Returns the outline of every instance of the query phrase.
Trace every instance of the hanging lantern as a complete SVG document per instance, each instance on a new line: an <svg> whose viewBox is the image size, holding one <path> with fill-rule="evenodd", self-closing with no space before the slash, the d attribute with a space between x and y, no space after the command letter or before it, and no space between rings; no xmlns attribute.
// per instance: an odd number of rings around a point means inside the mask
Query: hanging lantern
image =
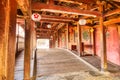
<svg viewBox="0 0 120 80"><path fill-rule="evenodd" d="M37 13L33 13L31 17L33 21L38 22L41 20L41 15Z"/></svg>
<svg viewBox="0 0 120 80"><path fill-rule="evenodd" d="M48 23L47 28L51 28L51 25L49 24Z"/></svg>
<svg viewBox="0 0 120 80"><path fill-rule="evenodd" d="M79 22L80 25L85 25L86 24L86 20L84 19L80 19Z"/></svg>

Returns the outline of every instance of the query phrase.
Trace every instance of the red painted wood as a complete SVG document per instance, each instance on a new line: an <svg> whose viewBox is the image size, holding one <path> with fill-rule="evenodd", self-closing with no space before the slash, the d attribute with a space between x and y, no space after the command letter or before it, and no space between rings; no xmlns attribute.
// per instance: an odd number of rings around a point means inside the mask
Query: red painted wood
<svg viewBox="0 0 120 80"><path fill-rule="evenodd" d="M107 60L108 60L113 63L119 65L120 65L120 54L119 41L119 37L117 29L117 26L115 25L110 25L107 30L108 32L107 37L106 35L106 40L107 44L106 42L107 50ZM100 39L101 41L100 36L101 36L100 33L100 29L97 28L96 31L95 35L96 34L95 38L96 36L95 40L96 38L96 52L97 56L99 56L100 58L101 54L101 47L102 47L100 43Z"/></svg>
<svg viewBox="0 0 120 80"><path fill-rule="evenodd" d="M113 27L109 27L108 29L108 33L111 33L106 37L107 45L107 59L112 62L116 64L120 65L120 55L119 42L119 37L117 29L117 26L116 28L114 24ZM112 26L112 25L111 24L111 26Z"/></svg>

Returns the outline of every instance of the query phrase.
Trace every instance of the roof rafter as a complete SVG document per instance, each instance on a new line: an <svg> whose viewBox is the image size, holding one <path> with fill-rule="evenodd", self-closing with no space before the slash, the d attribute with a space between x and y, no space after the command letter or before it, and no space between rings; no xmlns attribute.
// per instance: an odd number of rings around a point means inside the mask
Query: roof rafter
<svg viewBox="0 0 120 80"><path fill-rule="evenodd" d="M97 16L101 16L101 13L97 11L93 11L85 10L75 9L62 6L58 6L49 4L45 4L37 2L33 2L32 4L32 8L33 10L37 10L40 11L38 10L47 11L59 13L63 13L72 14L80 15L91 16L96 17Z"/></svg>
<svg viewBox="0 0 120 80"><path fill-rule="evenodd" d="M120 9L117 9L110 11L103 16L106 17L110 16L114 14L120 13Z"/></svg>

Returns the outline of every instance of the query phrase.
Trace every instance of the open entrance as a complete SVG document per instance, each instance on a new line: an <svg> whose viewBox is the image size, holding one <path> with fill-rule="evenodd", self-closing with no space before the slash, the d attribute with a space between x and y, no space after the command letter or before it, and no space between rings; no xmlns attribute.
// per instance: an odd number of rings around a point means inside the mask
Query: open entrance
<svg viewBox="0 0 120 80"><path fill-rule="evenodd" d="M37 42L37 48L40 49L45 49L49 48L49 39L38 39Z"/></svg>

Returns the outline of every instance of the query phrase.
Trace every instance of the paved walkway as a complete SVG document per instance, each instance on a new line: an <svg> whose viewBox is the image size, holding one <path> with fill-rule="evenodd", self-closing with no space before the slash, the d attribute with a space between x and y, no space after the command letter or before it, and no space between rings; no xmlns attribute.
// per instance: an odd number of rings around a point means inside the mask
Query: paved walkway
<svg viewBox="0 0 120 80"><path fill-rule="evenodd" d="M22 53L21 51L17 57L16 57L15 70L15 76L14 80L23 80L23 75L24 63L24 51L22 51Z"/></svg>
<svg viewBox="0 0 120 80"><path fill-rule="evenodd" d="M65 50L59 49L41 49L37 51L37 80L120 80L120 78L118 75L117 77L111 76L105 76L93 70L93 69L86 65L86 64L76 57L71 53Z"/></svg>
<svg viewBox="0 0 120 80"><path fill-rule="evenodd" d="M77 72L82 70L83 71L89 71L92 69L90 68L85 64L70 53L65 50L59 49L40 49L42 50L38 50L37 53L37 76L54 74L61 73L74 72L78 71Z"/></svg>
<svg viewBox="0 0 120 80"><path fill-rule="evenodd" d="M71 53L65 50L59 49L39 49L41 50L37 50L37 79L35 80L120 80L120 76L116 74L116 76L112 75L105 76L95 71L87 65L82 61L76 57ZM15 74L15 80L23 80L23 59L24 57L23 52L17 57L16 61Z"/></svg>

